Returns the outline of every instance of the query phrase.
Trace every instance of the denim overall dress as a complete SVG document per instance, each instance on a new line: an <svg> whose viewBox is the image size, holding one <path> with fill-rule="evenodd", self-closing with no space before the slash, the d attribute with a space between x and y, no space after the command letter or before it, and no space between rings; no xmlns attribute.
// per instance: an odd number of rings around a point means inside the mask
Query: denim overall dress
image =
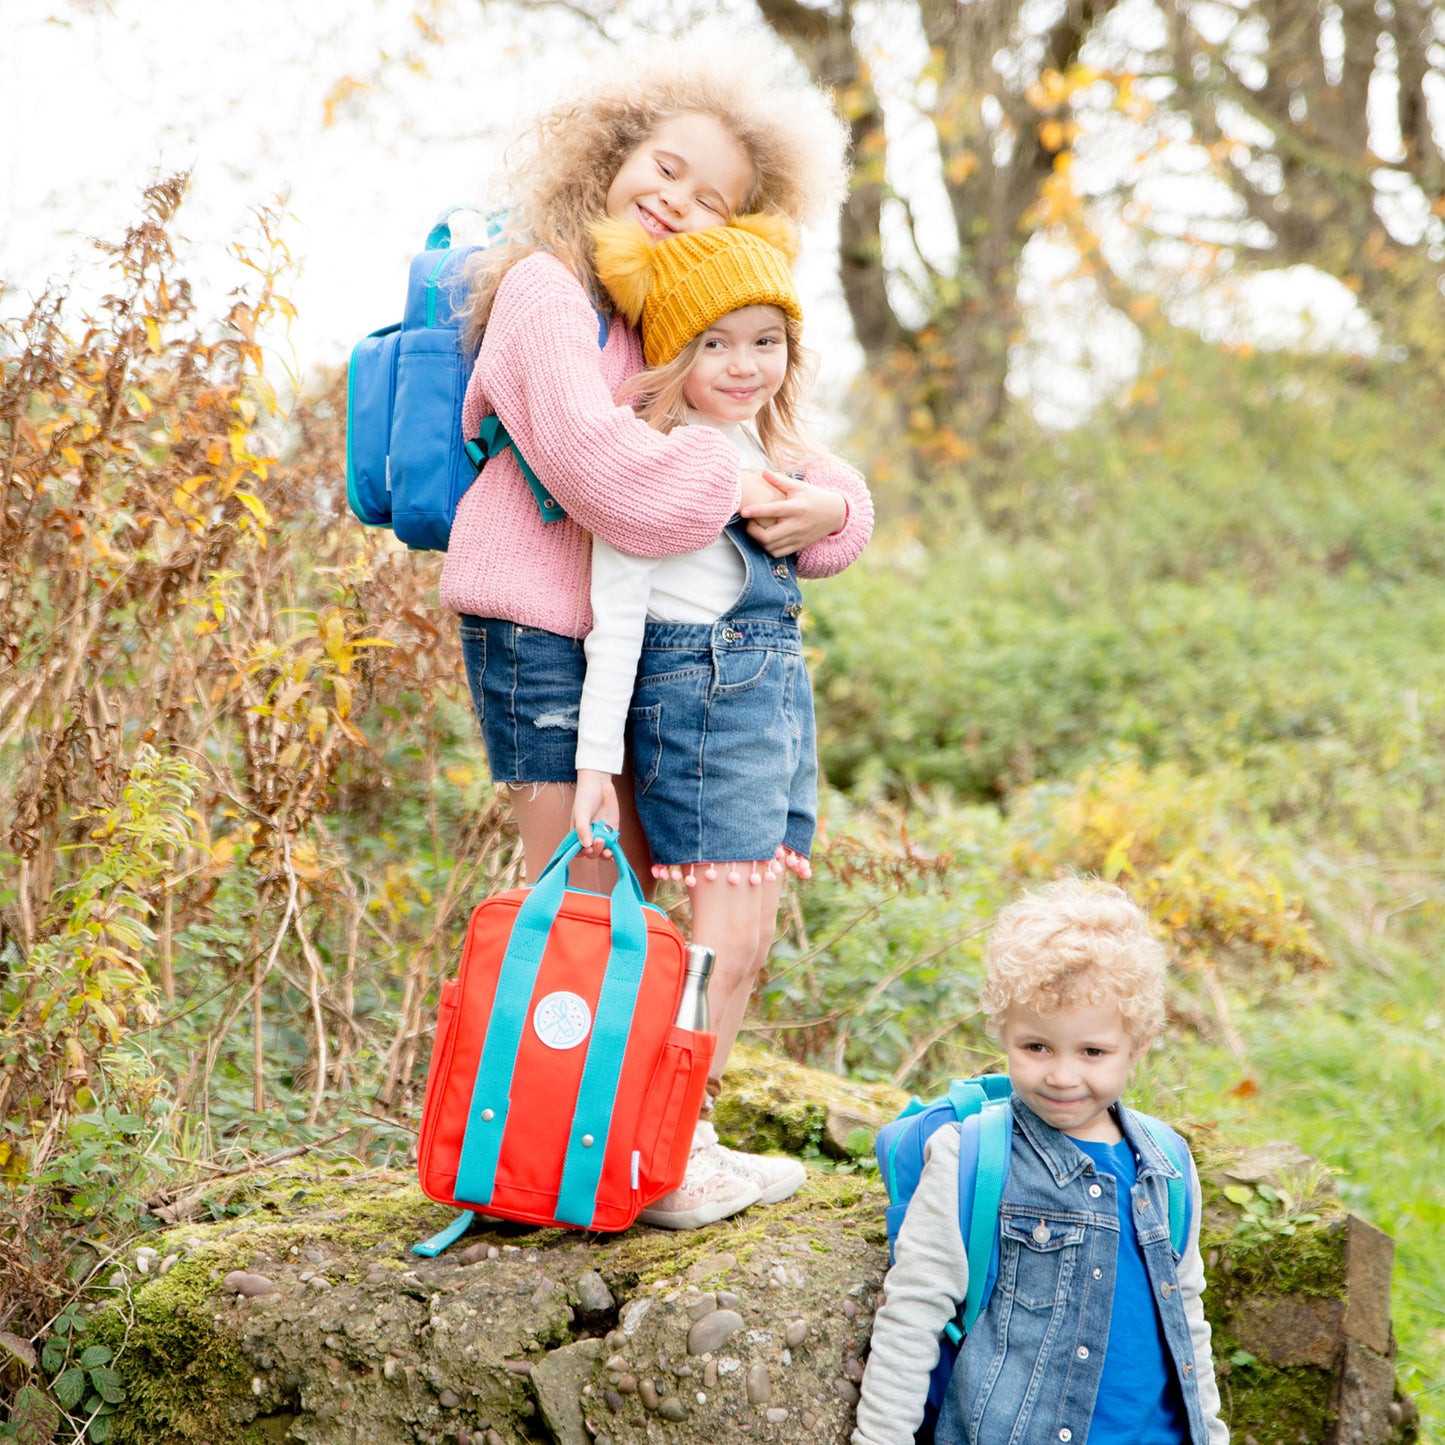
<svg viewBox="0 0 1445 1445"><path fill-rule="evenodd" d="M816 823L817 769L813 704L800 633L801 595L792 558L771 558L747 535L745 523L735 517L724 531L742 555L747 577L740 594L727 613L711 623L647 622L628 725L629 748L635 769L637 809L656 863L666 865L770 861L781 847L807 859Z"/></svg>

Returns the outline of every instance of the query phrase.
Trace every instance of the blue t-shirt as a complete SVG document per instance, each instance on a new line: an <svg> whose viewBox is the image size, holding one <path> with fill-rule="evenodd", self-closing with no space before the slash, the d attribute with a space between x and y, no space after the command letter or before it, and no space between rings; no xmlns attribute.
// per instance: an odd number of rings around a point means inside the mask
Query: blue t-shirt
<svg viewBox="0 0 1445 1445"><path fill-rule="evenodd" d="M1187 1418L1134 1225L1130 1194L1137 1180L1137 1157L1126 1139L1114 1145L1070 1138L1073 1143L1093 1161L1096 1171L1114 1176L1120 1225L1116 1280L1105 1360L1087 1445L1184 1445L1188 1440Z"/></svg>

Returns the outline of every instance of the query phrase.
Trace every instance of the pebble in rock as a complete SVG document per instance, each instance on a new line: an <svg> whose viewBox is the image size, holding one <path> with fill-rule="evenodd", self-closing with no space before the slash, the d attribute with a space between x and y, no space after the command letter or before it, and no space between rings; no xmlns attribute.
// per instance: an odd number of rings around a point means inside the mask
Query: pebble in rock
<svg viewBox="0 0 1445 1445"><path fill-rule="evenodd" d="M604 1399L609 1409L614 1413L620 1412L625 1404L623 1395L614 1390L604 1390Z"/></svg>
<svg viewBox="0 0 1445 1445"><path fill-rule="evenodd" d="M811 1432L815 1429L817 1422L817 1416L811 1411L805 1411L801 1418L801 1422L805 1431Z"/></svg>
<svg viewBox="0 0 1445 1445"><path fill-rule="evenodd" d="M787 1325L785 1333L785 1341L788 1348L798 1348L807 1338L809 1331L808 1322L804 1319L800 1318L792 1321Z"/></svg>
<svg viewBox="0 0 1445 1445"><path fill-rule="evenodd" d="M834 1393L850 1405L857 1405L861 1394L856 1384L846 1378L835 1378L833 1382Z"/></svg>
<svg viewBox="0 0 1445 1445"><path fill-rule="evenodd" d="M604 1337L604 1349L615 1352L622 1349L627 1344L627 1336L621 1329L613 1329Z"/></svg>
<svg viewBox="0 0 1445 1445"><path fill-rule="evenodd" d="M719 1308L738 1310L741 1305L741 1297L731 1291L719 1290L716 1295L717 1304Z"/></svg>
<svg viewBox="0 0 1445 1445"><path fill-rule="evenodd" d="M847 1299L843 1301L842 1310L846 1319L853 1320L858 1315L858 1306L855 1300L851 1299Z"/></svg>
<svg viewBox="0 0 1445 1445"><path fill-rule="evenodd" d="M716 1361L710 1361L706 1363L704 1371L704 1387L710 1390L716 1387L718 1379L718 1367Z"/></svg>
<svg viewBox="0 0 1445 1445"><path fill-rule="evenodd" d="M461 1405L461 1397L454 1391L449 1388L444 1388L439 1394L438 1399L442 1407L446 1409L454 1409Z"/></svg>
<svg viewBox="0 0 1445 1445"><path fill-rule="evenodd" d="M496 1429L488 1429L486 1436L486 1445L506 1445L504 1438Z"/></svg>
<svg viewBox="0 0 1445 1445"><path fill-rule="evenodd" d="M607 1313L615 1308L615 1299L601 1274L593 1269L582 1273L577 1280L577 1295L579 1305L584 1313L593 1315Z"/></svg>
<svg viewBox="0 0 1445 1445"><path fill-rule="evenodd" d="M655 1383L648 1377L640 1381L638 1388L638 1394L645 1408L650 1411L656 1411L659 1406L659 1398Z"/></svg>
<svg viewBox="0 0 1445 1445"><path fill-rule="evenodd" d="M772 1386L769 1372L766 1365L759 1362L749 1368L746 1378L746 1392L749 1403L755 1406L768 1404L772 1397Z"/></svg>
<svg viewBox="0 0 1445 1445"><path fill-rule="evenodd" d="M861 1383L864 1375L864 1364L855 1357L845 1360L843 1366L843 1375L850 1381L856 1384Z"/></svg>
<svg viewBox="0 0 1445 1445"><path fill-rule="evenodd" d="M510 1373L530 1377L533 1371L533 1366L530 1361L522 1360L504 1360L504 1368Z"/></svg>
<svg viewBox="0 0 1445 1445"><path fill-rule="evenodd" d="M617 1383L617 1390L624 1395L630 1395L638 1392L639 1386L637 1377L630 1373L624 1373Z"/></svg>
<svg viewBox="0 0 1445 1445"><path fill-rule="evenodd" d="M162 1261L159 1267L159 1274L163 1276L179 1261L180 1257L179 1253L173 1253L166 1256Z"/></svg>
<svg viewBox="0 0 1445 1445"><path fill-rule="evenodd" d="M323 1275L314 1275L307 1283L307 1287L313 1291L322 1292L330 1290L333 1286L331 1281Z"/></svg>
<svg viewBox="0 0 1445 1445"><path fill-rule="evenodd" d="M718 1308L718 1301L716 1295L706 1294L686 1302L686 1310L689 1319L693 1324Z"/></svg>
<svg viewBox="0 0 1445 1445"><path fill-rule="evenodd" d="M788 1419L789 1411L783 1407L769 1407L765 1413L765 1417L769 1423L778 1424L784 1423Z"/></svg>
<svg viewBox="0 0 1445 1445"><path fill-rule="evenodd" d="M701 1355L718 1349L723 1343L744 1326L744 1320L737 1311L719 1309L705 1316L692 1325L688 1338L688 1353L694 1355Z"/></svg>
<svg viewBox="0 0 1445 1445"><path fill-rule="evenodd" d="M388 1356L383 1363L382 1371L385 1379L390 1380L394 1379L397 1375L399 1366L395 1358Z"/></svg>
<svg viewBox="0 0 1445 1445"><path fill-rule="evenodd" d="M675 1423L679 1423L686 1420L689 1414L687 1405L678 1396L667 1396L660 1401L658 1408L658 1414L663 1418Z"/></svg>
<svg viewBox="0 0 1445 1445"><path fill-rule="evenodd" d="M223 1286L228 1293L238 1294L248 1298L260 1297L271 1293L274 1288L273 1282L265 1276L237 1270L229 1273L224 1277Z"/></svg>
<svg viewBox="0 0 1445 1445"><path fill-rule="evenodd" d="M485 1261L491 1257L492 1247L483 1242L477 1242L464 1249L458 1257L459 1266L469 1267Z"/></svg>

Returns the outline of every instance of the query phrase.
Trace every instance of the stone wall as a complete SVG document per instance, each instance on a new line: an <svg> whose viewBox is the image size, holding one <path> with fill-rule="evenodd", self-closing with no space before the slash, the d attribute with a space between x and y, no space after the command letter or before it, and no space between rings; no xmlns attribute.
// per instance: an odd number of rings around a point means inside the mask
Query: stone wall
<svg viewBox="0 0 1445 1445"><path fill-rule="evenodd" d="M325 1445L415 1441L467 1445L629 1445L645 1441L846 1442L886 1260L881 1191L873 1175L816 1169L796 1199L687 1235L639 1228L611 1237L498 1225L479 1229L436 1261L411 1256L408 1245L440 1228L450 1212L425 1200L408 1176L381 1172L340 1177L296 1166L248 1198L249 1213L216 1224L180 1226L155 1239L144 1271L129 1269L94 1328L116 1347L129 1393L112 1438L147 1445L251 1445L295 1440ZM1210 1264L1208 1303L1224 1400L1237 1445L1386 1445L1412 1438L1412 1411L1395 1393L1388 1302L1391 1241L1318 1191L1305 1197L1297 1156L1232 1156L1197 1139L1209 1192L1202 1238ZM731 1079L721 1123L738 1141L845 1159L901 1101L895 1094L747 1055ZM1286 1191L1285 1206L1246 1216L1222 1191L1258 1190L1272 1180Z"/></svg>

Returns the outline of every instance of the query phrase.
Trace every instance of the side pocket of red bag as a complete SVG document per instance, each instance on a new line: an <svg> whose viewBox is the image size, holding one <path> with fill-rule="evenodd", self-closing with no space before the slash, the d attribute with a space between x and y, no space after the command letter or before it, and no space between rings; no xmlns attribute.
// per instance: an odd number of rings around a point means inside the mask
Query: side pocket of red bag
<svg viewBox="0 0 1445 1445"><path fill-rule="evenodd" d="M445 1078L457 1024L461 982L457 978L444 982L441 990L432 1052L428 1072L418 1149L418 1173L423 1190L433 1197L438 1197L427 1185L431 1148L442 1110L442 1082ZM451 1201L443 1197L443 1202Z"/></svg>
<svg viewBox="0 0 1445 1445"><path fill-rule="evenodd" d="M634 1203L640 1209L680 1185L685 1172L694 1128L697 1121L716 1044L716 1035L674 1027L667 1036L635 1133L640 1156Z"/></svg>

